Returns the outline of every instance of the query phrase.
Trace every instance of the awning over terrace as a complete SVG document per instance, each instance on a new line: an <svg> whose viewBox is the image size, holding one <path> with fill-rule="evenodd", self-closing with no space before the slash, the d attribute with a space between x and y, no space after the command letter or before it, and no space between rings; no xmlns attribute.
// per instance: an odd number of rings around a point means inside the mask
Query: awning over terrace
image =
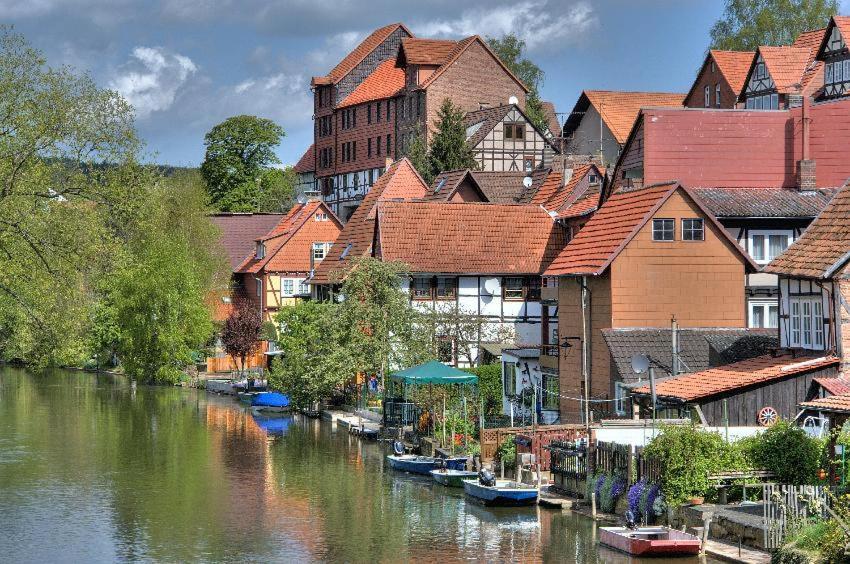
<svg viewBox="0 0 850 564"><path fill-rule="evenodd" d="M408 384L436 384L440 385L453 384L477 384L478 377L472 374L444 364L438 361L431 361L391 374L389 378Z"/></svg>

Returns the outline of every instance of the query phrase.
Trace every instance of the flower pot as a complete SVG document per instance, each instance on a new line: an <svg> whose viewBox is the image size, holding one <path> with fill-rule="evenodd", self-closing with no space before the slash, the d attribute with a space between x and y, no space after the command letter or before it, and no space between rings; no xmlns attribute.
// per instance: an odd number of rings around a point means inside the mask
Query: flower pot
<svg viewBox="0 0 850 564"><path fill-rule="evenodd" d="M689 503L692 505L702 505L704 502L704 497L695 497L690 499Z"/></svg>

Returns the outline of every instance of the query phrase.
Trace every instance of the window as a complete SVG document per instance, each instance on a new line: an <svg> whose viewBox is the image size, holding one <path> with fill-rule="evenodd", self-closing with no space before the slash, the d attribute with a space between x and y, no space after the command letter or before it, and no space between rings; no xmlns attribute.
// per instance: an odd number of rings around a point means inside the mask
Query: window
<svg viewBox="0 0 850 564"><path fill-rule="evenodd" d="M457 279L452 277L437 277L436 296L437 300L443 300L454 299L457 294Z"/></svg>
<svg viewBox="0 0 850 564"><path fill-rule="evenodd" d="M751 230L748 236L748 250L753 260L760 264L767 264L778 256L787 249L793 241L792 231L773 231Z"/></svg>
<svg viewBox="0 0 850 564"><path fill-rule="evenodd" d="M516 396L516 363L506 362L503 365L503 388L505 396Z"/></svg>
<svg viewBox="0 0 850 564"><path fill-rule="evenodd" d="M371 104L367 104L366 108L367 110L367 124L371 124L372 122L372 108Z"/></svg>
<svg viewBox="0 0 850 564"><path fill-rule="evenodd" d="M674 241L675 219L653 219L652 236L653 241Z"/></svg>
<svg viewBox="0 0 850 564"><path fill-rule="evenodd" d="M515 123L513 124L505 124L504 130L505 132L505 139L520 140L524 140L525 136L525 128L524 124Z"/></svg>
<svg viewBox="0 0 850 564"><path fill-rule="evenodd" d="M356 160L357 156L357 143L358 142L354 141L350 143L351 147L351 154L350 159L352 160Z"/></svg>
<svg viewBox="0 0 850 564"><path fill-rule="evenodd" d="M523 299L523 278L519 277L505 277L503 284L503 298L507 300L519 300Z"/></svg>
<svg viewBox="0 0 850 564"><path fill-rule="evenodd" d="M721 88L719 83L715 85L715 106L719 108L721 105Z"/></svg>
<svg viewBox="0 0 850 564"><path fill-rule="evenodd" d="M380 123L381 121L381 111L382 103L383 102L379 101L376 104L376 113L375 111L376 119L376 123ZM389 101L387 101L387 105L389 106Z"/></svg>
<svg viewBox="0 0 850 564"><path fill-rule="evenodd" d="M254 278L255 282L256 294L257 298L262 296L262 289L263 285L262 284L262 280L258 278Z"/></svg>
<svg viewBox="0 0 850 564"><path fill-rule="evenodd" d="M315 221L328 221L328 217L327 213L321 212L315 214Z"/></svg>
<svg viewBox="0 0 850 564"><path fill-rule="evenodd" d="M325 257L330 245L329 243L319 242L314 242L312 246L312 255L314 260L321 260Z"/></svg>
<svg viewBox="0 0 850 564"><path fill-rule="evenodd" d="M376 146L377 156L381 156L382 151L381 138L377 136L376 141Z"/></svg>
<svg viewBox="0 0 850 564"><path fill-rule="evenodd" d="M540 300L541 296L541 278L537 277L533 277L528 280L528 284L526 296L527 300Z"/></svg>
<svg viewBox="0 0 850 564"><path fill-rule="evenodd" d="M414 299L431 299L431 278L423 277L414 277L412 283L412 294Z"/></svg>
<svg viewBox="0 0 850 564"><path fill-rule="evenodd" d="M294 293L294 279L282 279L281 293L282 297L285 296L292 296Z"/></svg>
<svg viewBox="0 0 850 564"><path fill-rule="evenodd" d="M387 133L386 138L386 155L389 156L391 151L391 135Z"/></svg>
<svg viewBox="0 0 850 564"><path fill-rule="evenodd" d="M778 328L779 307L776 301L750 301L748 305L749 311L749 319L748 326L752 328Z"/></svg>
<svg viewBox="0 0 850 564"><path fill-rule="evenodd" d="M298 293L301 295L306 295L310 294L310 287L306 280L302 279L298 281Z"/></svg>
<svg viewBox="0 0 850 564"><path fill-rule="evenodd" d="M534 167L534 157L532 156L526 156L523 160L523 168L525 172L529 172L533 171Z"/></svg>
<svg viewBox="0 0 850 564"><path fill-rule="evenodd" d="M386 105L386 121L390 121L391 109L391 105L389 100L387 100Z"/></svg>
<svg viewBox="0 0 850 564"><path fill-rule="evenodd" d="M682 240L687 241L704 241L704 230L703 219L699 218L695 218L693 219L681 219L682 229Z"/></svg>
<svg viewBox="0 0 850 564"><path fill-rule="evenodd" d="M704 88L704 107L710 107L710 88L707 84Z"/></svg>
<svg viewBox="0 0 850 564"><path fill-rule="evenodd" d="M368 138L367 141L367 156L370 157L372 156L372 138Z"/></svg>
<svg viewBox="0 0 850 564"><path fill-rule="evenodd" d="M790 298L791 312L791 331L790 346L820 350L824 348L824 332L823 305L822 296Z"/></svg>
<svg viewBox="0 0 850 564"><path fill-rule="evenodd" d="M559 379L558 375L553 374L543 373L542 378L542 386L543 390L542 407L545 410L559 410L559 398L560 392Z"/></svg>
<svg viewBox="0 0 850 564"><path fill-rule="evenodd" d="M621 382L615 382L615 394L614 409L618 415L626 415L626 405L628 396L627 394L627 390Z"/></svg>
<svg viewBox="0 0 850 564"><path fill-rule="evenodd" d="M711 63L711 71L713 74L716 70L716 65L714 60L712 60Z"/></svg>

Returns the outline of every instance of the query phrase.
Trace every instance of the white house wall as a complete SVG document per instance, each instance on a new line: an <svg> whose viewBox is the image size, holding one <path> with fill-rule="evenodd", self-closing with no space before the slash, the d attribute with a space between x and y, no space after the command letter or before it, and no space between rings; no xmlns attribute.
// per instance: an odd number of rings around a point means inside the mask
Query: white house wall
<svg viewBox="0 0 850 564"><path fill-rule="evenodd" d="M472 150L482 171L524 171L524 157L534 157L534 168L542 168L550 165L555 153L550 143L516 110L511 110L506 115ZM523 140L505 139L504 132L505 123L525 123L525 134Z"/></svg>

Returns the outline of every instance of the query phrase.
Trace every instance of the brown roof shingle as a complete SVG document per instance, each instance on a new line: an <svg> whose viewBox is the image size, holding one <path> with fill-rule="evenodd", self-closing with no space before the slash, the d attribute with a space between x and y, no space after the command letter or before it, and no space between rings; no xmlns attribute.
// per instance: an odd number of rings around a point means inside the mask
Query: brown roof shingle
<svg viewBox="0 0 850 564"><path fill-rule="evenodd" d="M763 269L769 273L812 278L829 278L850 259L850 187L845 186L835 195L830 203L810 225L800 238Z"/></svg>
<svg viewBox="0 0 850 564"><path fill-rule="evenodd" d="M285 218L283 214L221 213L213 215L211 219L221 230L221 243L228 256L232 271L236 271L245 258L254 253L257 240L269 232Z"/></svg>
<svg viewBox="0 0 850 564"><path fill-rule="evenodd" d="M448 40L417 38L412 37L402 39L400 50L399 54L404 63L416 65L439 66L445 63L453 53L458 44L458 41Z"/></svg>
<svg viewBox="0 0 850 564"><path fill-rule="evenodd" d="M403 202L383 201L378 206L378 227L381 257L386 261L397 260L408 264L413 272L457 274L540 274L566 242L566 232L540 206L477 203Z"/></svg>
<svg viewBox="0 0 850 564"><path fill-rule="evenodd" d="M672 378L656 383L656 396L664 398L669 398L684 401L694 401L727 392L733 391L838 364L840 359L831 356L821 357L803 357L786 354L777 356L765 355L717 367ZM634 394L645 395L650 393L649 386L644 386L633 391Z"/></svg>
<svg viewBox="0 0 850 564"><path fill-rule="evenodd" d="M344 108L359 104L392 97L404 87L405 79L404 70L396 66L393 58L383 62L339 104L337 108Z"/></svg>
<svg viewBox="0 0 850 564"><path fill-rule="evenodd" d="M428 190L427 186L406 157L389 165L385 172L375 183L354 212L328 253L316 269L313 277L309 282L313 284L328 284L341 281L345 271L350 265L353 258L371 256L377 213L377 205L379 201L416 199L423 198Z"/></svg>

